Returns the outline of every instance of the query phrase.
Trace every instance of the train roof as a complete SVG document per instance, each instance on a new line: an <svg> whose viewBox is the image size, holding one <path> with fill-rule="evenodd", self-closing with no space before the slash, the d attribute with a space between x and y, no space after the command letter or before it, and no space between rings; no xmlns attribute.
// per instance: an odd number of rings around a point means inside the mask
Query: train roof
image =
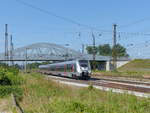
<svg viewBox="0 0 150 113"><path fill-rule="evenodd" d="M76 60L68 61L56 63L44 65L43 65L38 66L42 68L43 67L53 66L58 65L70 64L75 63L78 61L80 61L80 59Z"/></svg>

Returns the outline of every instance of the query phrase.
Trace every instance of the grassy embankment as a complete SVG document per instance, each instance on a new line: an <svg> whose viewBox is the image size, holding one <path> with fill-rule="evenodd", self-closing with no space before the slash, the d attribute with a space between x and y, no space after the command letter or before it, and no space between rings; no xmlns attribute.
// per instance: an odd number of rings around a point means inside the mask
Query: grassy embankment
<svg viewBox="0 0 150 113"><path fill-rule="evenodd" d="M6 68L1 67L0 74L0 108L0 112L3 111L12 111L12 113L17 113L17 109L14 107L12 107L12 99L10 95L11 94L13 93L17 96L17 100L22 108L25 112L26 113L150 113L150 97L149 99L145 98L139 98L131 95L125 94L118 94L110 92L106 92L98 90L95 89L91 86L87 88L80 88L72 87L53 82L54 81L48 80L47 79L47 78L40 74L34 73L28 74L18 73L18 70L17 70L13 68L6 67Z"/></svg>
<svg viewBox="0 0 150 113"><path fill-rule="evenodd" d="M26 113L150 113L150 99L142 98L140 98L126 94L117 94L110 92L106 92L97 90L91 87L87 88L79 88L71 87L57 83L54 82L50 80L48 80L42 76L38 74L33 73L25 76L23 77L26 79L26 83L22 85L24 92L23 98L20 104Z"/></svg>
<svg viewBox="0 0 150 113"><path fill-rule="evenodd" d="M23 93L23 89L21 87L22 82L23 84L23 79L19 74L19 70L17 68L13 67L9 67L8 65L4 64L0 64L0 113L12 111L10 110L14 108L12 107L13 105L12 99L10 95L12 94L18 97L16 98L18 101L22 99ZM15 111L15 108L14 109Z"/></svg>
<svg viewBox="0 0 150 113"><path fill-rule="evenodd" d="M118 71L103 72L105 71L94 71L94 74L99 74L109 76L121 76L130 77L145 78L150 78L150 59L140 60L142 59L137 59L135 60L134 60L121 67L118 69L116 70Z"/></svg>

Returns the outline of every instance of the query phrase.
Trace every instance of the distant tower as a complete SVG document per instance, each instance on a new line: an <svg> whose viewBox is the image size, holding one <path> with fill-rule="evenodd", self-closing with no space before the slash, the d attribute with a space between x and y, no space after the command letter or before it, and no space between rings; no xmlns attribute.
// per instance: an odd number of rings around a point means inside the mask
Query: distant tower
<svg viewBox="0 0 150 113"><path fill-rule="evenodd" d="M8 60L9 59L8 46L8 24L5 24L5 60Z"/></svg>

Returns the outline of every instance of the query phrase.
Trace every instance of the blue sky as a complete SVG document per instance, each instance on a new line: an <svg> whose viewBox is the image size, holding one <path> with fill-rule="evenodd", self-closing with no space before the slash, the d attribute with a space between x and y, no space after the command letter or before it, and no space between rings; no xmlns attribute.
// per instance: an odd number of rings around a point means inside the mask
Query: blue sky
<svg viewBox="0 0 150 113"><path fill-rule="evenodd" d="M13 34L14 42L16 48L24 46L30 44L40 42L48 42L63 45L70 43L70 47L77 50L81 50L81 44L91 44L92 42L91 31L93 31L96 37L96 43L97 45L101 44L108 43L112 44L112 25L117 22L118 26L118 31L123 32L118 38L118 42L127 47L127 45L134 44L134 47L129 47L128 51L132 57L144 57L150 58L150 54L149 50L150 46L145 46L145 41L150 41L150 36L145 36L140 34L146 33L150 33L150 14L149 16L150 6L149 8L150 0L24 0L24 1L41 8L54 13L60 16L68 18L76 21L80 23L95 27L100 30L91 29L76 25L52 16L46 14L31 8L18 3L16 0L0 0L0 49L1 53L4 49L4 26L6 23L9 24L9 33ZM133 32L137 32L141 35L130 34ZM110 31L110 33L101 31L100 29ZM81 33L81 37L78 36L79 31ZM141 22L137 22L142 19L145 19ZM98 34L103 34L100 38ZM136 24L129 24L136 22ZM126 27L120 27L125 26Z"/></svg>

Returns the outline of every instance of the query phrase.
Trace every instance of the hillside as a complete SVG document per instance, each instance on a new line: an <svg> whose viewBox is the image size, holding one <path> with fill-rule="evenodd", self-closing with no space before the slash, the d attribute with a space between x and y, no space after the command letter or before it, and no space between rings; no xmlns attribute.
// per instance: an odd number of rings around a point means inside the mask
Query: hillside
<svg viewBox="0 0 150 113"><path fill-rule="evenodd" d="M143 59L145 60L139 59L135 59L137 60L134 60L125 65L120 68L119 67L119 71L131 71L144 72L150 72L150 59Z"/></svg>
<svg viewBox="0 0 150 113"><path fill-rule="evenodd" d="M111 77L109 76L113 77L111 76L116 77L124 77L135 78L139 78L139 79L143 78L150 79L150 59L136 59L132 61L131 61L128 63L117 69L117 71L98 71L94 72L93 76L101 77L102 75L104 76Z"/></svg>

